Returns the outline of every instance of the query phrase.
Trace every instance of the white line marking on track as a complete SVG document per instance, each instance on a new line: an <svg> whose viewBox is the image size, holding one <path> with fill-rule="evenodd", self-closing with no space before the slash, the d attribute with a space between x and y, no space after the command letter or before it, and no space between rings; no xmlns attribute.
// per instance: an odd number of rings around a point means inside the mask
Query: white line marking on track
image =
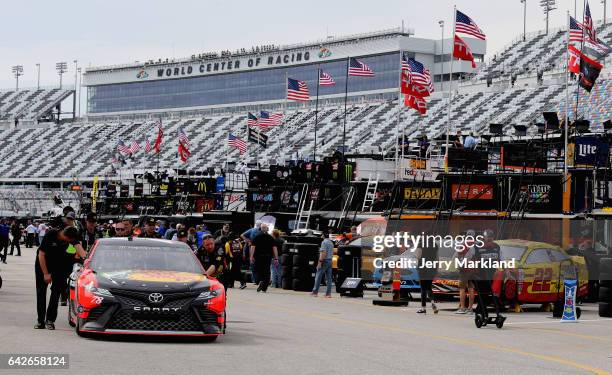
<svg viewBox="0 0 612 375"><path fill-rule="evenodd" d="M550 323L566 324L561 322L560 320L556 320L554 321L539 321L519 322L509 322L505 323L505 325L509 325L528 324L552 324ZM584 322L605 321L612 322L612 319L591 319L589 320L578 320L577 323Z"/></svg>

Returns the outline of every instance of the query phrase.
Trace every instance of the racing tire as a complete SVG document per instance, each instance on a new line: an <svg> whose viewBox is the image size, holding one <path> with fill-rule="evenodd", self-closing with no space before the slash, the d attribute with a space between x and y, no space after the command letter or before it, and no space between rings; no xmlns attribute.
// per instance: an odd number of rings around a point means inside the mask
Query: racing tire
<svg viewBox="0 0 612 375"><path fill-rule="evenodd" d="M305 244L310 245L316 245L317 247L321 244L322 240L322 238L313 236L288 236L287 239L289 239L289 238L295 243Z"/></svg>
<svg viewBox="0 0 612 375"><path fill-rule="evenodd" d="M284 278L290 278L292 274L292 267L290 266L282 266L281 271L281 277Z"/></svg>
<svg viewBox="0 0 612 375"><path fill-rule="evenodd" d="M92 337L92 335L86 332L82 332L80 329L80 320L77 316L76 320L75 329L76 334L80 337L84 338L88 338Z"/></svg>
<svg viewBox="0 0 612 375"><path fill-rule="evenodd" d="M298 255L294 255L293 258L293 266L308 267L312 267L316 266L316 257L310 256Z"/></svg>
<svg viewBox="0 0 612 375"><path fill-rule="evenodd" d="M285 242L282 246L282 254L289 254L289 250L291 249L293 244Z"/></svg>
<svg viewBox="0 0 612 375"><path fill-rule="evenodd" d="M68 304L68 310L67 308L68 322L69 326L74 328L76 325L72 320L71 318L72 314L72 304L73 304L69 299Z"/></svg>
<svg viewBox="0 0 612 375"><path fill-rule="evenodd" d="M612 288L608 287L599 287L598 301L612 303Z"/></svg>
<svg viewBox="0 0 612 375"><path fill-rule="evenodd" d="M284 266L292 266L293 264L293 259L292 255L288 254L283 254L281 257L281 265Z"/></svg>
<svg viewBox="0 0 612 375"><path fill-rule="evenodd" d="M599 302L598 311L600 317L608 317L612 318L612 303L604 302Z"/></svg>
<svg viewBox="0 0 612 375"><path fill-rule="evenodd" d="M288 276L287 277L283 277L281 281L281 286L283 290L292 290L292 278Z"/></svg>
<svg viewBox="0 0 612 375"><path fill-rule="evenodd" d="M314 280L308 280L310 279L305 280L294 278L292 281L292 286L294 291L312 291L312 289L314 285Z"/></svg>
<svg viewBox="0 0 612 375"><path fill-rule="evenodd" d="M2 278L0 275L0 290L2 287Z"/></svg>
<svg viewBox="0 0 612 375"><path fill-rule="evenodd" d="M311 267L298 267L294 266L292 270L292 274L293 278L304 280L306 279L313 278L313 272L316 276L316 271L313 271Z"/></svg>

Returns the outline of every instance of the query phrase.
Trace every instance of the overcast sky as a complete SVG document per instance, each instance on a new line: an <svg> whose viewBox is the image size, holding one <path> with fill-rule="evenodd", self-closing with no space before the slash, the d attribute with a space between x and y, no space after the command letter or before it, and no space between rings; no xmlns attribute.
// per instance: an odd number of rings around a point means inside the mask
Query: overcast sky
<svg viewBox="0 0 612 375"><path fill-rule="evenodd" d="M36 63L41 63L41 85L57 85L59 80L55 70L55 62L63 61L69 62L68 83L74 83L74 59L81 66L94 66L143 61L151 58L182 57L205 51L231 50L263 44L285 44L317 40L329 35L342 35L372 31L400 26L403 20L407 27L414 28L417 37L439 38L441 33L437 20L446 21L445 36L449 35L452 25L452 7L456 4L459 9L473 18L487 35L489 57L523 33L523 4L518 0L431 0L427 1L407 0L310 0L301 2L286 0L147 0L20 0L11 2L3 1L0 46L0 88L13 88L15 84L10 67L19 64L24 66L24 76L20 77L20 87L36 87ZM545 29L544 16L538 0L527 0L527 32ZM556 0L558 9L551 13L551 28L565 25L565 10L573 12L575 0ZM595 19L600 20L604 14L601 0L591 0L591 10ZM578 0L579 14L582 19L582 1Z"/></svg>

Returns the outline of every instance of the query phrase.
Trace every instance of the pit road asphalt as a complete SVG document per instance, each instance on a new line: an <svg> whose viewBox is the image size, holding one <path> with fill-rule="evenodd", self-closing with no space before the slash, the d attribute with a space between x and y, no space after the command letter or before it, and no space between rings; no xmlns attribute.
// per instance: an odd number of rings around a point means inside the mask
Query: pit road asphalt
<svg viewBox="0 0 612 375"><path fill-rule="evenodd" d="M579 323L560 323L545 312L507 313L508 318L502 330L492 327L476 328L472 317L453 314L457 302L442 303L440 314L434 315L429 308L425 316L416 315L418 304L412 301L406 308L372 306L373 293L367 293L364 299L341 298L336 294L330 299L308 297L308 294L271 288L266 294L257 293L252 283L246 290L230 289L228 295L228 333L213 343L180 340L120 338L85 339L78 337L67 322L67 307L60 307L55 331L34 330L35 312L34 249L22 249L22 257L8 256L8 265L0 264L0 274L4 280L0 293L0 354L26 353L47 354L69 353L70 369L32 370L20 369L0 370L0 374L201 374L205 373L250 375L301 374L514 374L612 374L612 320L598 317L596 304L583 306L583 314Z"/></svg>

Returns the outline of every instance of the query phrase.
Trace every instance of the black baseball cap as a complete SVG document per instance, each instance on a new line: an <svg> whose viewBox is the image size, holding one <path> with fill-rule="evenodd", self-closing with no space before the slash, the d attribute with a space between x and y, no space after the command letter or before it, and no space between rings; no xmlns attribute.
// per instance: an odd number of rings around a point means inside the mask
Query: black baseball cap
<svg viewBox="0 0 612 375"><path fill-rule="evenodd" d="M97 218L95 214L90 212L91 213L88 213L86 217L86 221L91 222L96 222L97 220Z"/></svg>
<svg viewBox="0 0 612 375"><path fill-rule="evenodd" d="M177 232L177 238L184 238L188 236L188 234L187 230L183 229L182 229Z"/></svg>
<svg viewBox="0 0 612 375"><path fill-rule="evenodd" d="M76 213L75 215L74 211L70 211L65 214L65 218L69 219L76 220Z"/></svg>
<svg viewBox="0 0 612 375"><path fill-rule="evenodd" d="M151 217L150 217L146 219L145 224L150 225L155 225L156 223L156 222L155 218Z"/></svg>

